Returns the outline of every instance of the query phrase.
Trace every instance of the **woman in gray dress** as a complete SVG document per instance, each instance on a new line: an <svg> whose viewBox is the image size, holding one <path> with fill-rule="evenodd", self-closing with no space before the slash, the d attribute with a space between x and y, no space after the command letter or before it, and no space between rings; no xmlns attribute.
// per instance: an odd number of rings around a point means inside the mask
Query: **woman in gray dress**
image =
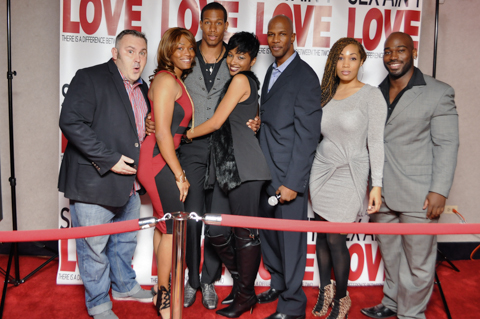
<svg viewBox="0 0 480 319"><path fill-rule="evenodd" d="M310 195L316 220L335 222L354 222L358 214L364 213L364 201L367 189L369 170L371 170L371 187L367 212L372 213L379 211L381 203L381 192L384 156L383 137L387 109L385 101L379 89L359 81L357 77L360 68L366 59L366 54L362 45L353 38L342 38L335 43L330 51L326 65L321 86L323 115L321 125L322 140L317 148L310 176ZM327 319L344 319L352 304L347 292L347 287L350 268L350 256L346 243L346 234L322 234L317 234L316 250L320 276L320 292L315 306L312 312L314 316L325 316L332 305L332 310ZM335 273L336 287L331 282L331 268Z"/></svg>
<svg viewBox="0 0 480 319"><path fill-rule="evenodd" d="M227 63L232 79L226 84L214 116L186 133L188 139L205 135L213 132L211 142L211 153L210 178L206 178L214 186L211 213L257 216L261 190L265 181L271 179L269 169L254 133L246 124L248 120L255 117L258 111L258 93L259 81L250 69L255 63L260 44L254 33L238 32L231 37L227 46ZM257 302L254 286L261 258L260 243L257 229L208 226L205 233L209 238L217 253L231 274L234 281L231 294L221 303L225 303L233 298L228 307L217 311L219 315L235 318L252 308Z"/></svg>

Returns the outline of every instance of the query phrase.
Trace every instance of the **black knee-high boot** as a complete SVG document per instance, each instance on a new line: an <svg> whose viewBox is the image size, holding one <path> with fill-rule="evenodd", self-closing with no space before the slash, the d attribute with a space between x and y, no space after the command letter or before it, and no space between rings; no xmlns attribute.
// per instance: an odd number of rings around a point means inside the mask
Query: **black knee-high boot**
<svg viewBox="0 0 480 319"><path fill-rule="evenodd" d="M232 303L235 294L238 290L238 274L236 258L236 254L234 248L234 244L233 233L227 238L223 235L211 236L207 229L206 235L209 239L212 245L220 258L227 268L231 275L233 280L233 284L231 292L222 302L222 304L228 304Z"/></svg>
<svg viewBox="0 0 480 319"><path fill-rule="evenodd" d="M254 285L260 263L261 255L260 244L260 240L258 236L258 230L242 228L234 228L235 240L235 246L237 262L237 267L239 276L238 281L238 290L234 297L232 304L228 307L217 311L217 314L231 318L236 318L253 307L257 302Z"/></svg>

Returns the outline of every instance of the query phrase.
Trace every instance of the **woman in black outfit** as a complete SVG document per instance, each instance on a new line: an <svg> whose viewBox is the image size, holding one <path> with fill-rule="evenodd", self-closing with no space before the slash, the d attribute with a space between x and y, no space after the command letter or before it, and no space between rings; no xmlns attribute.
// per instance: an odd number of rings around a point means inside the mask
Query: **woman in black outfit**
<svg viewBox="0 0 480 319"><path fill-rule="evenodd" d="M212 213L241 215L246 216L257 216L261 189L265 181L271 179L267 164L254 133L245 123L258 114L258 93L259 81L250 69L255 63L260 43L253 33L241 32L231 37L227 47L227 62L232 78L225 86L223 93L213 117L202 124L187 132L187 140L213 132L211 143L211 163L207 180L214 188L212 207ZM257 229L223 227L219 226L208 226L206 233L223 262L231 274L234 281L231 294L234 296L232 304L216 313L231 318L236 318L254 306L257 301L254 286L261 258L260 243Z"/></svg>

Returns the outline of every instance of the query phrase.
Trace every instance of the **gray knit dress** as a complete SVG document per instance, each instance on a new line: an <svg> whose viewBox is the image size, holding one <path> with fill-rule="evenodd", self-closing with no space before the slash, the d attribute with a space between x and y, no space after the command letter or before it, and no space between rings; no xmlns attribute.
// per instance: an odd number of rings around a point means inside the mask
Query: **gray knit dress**
<svg viewBox="0 0 480 319"><path fill-rule="evenodd" d="M372 186L382 186L384 155L384 130L387 112L386 102L381 92L378 88L366 84L354 94L342 100L332 100L324 106L321 124L321 132L324 138L317 147L310 178L310 193L313 211L325 219L332 222L354 222L357 215L365 214L364 201L366 194L369 170L371 167Z"/></svg>

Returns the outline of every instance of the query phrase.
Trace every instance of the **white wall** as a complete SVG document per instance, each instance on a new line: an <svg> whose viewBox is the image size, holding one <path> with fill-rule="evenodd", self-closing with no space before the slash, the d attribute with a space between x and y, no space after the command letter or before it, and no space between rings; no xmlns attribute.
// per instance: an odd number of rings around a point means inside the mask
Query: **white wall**
<svg viewBox="0 0 480 319"><path fill-rule="evenodd" d="M58 130L59 42L59 33L60 1L44 0L12 0L11 16L12 26L12 67L17 73L13 80L13 104L15 163L18 226L19 230L54 228L58 228L58 192L56 186L58 170L59 135ZM7 84L6 73L8 69L7 58L6 0L0 0L0 7L0 132L2 192L4 220L0 224L0 230L12 230L11 195L9 180L10 175L10 163Z"/></svg>
<svg viewBox="0 0 480 319"><path fill-rule="evenodd" d="M480 0L445 0L445 3L440 5L438 50L437 59L437 79L448 83L455 89L457 109L459 114L460 146L457 166L454 183L446 205L458 205L458 211L471 223L480 223L480 217L477 206L477 201L480 195L480 171L478 162L480 157L480 113L476 107L478 100L478 84L480 80L480 72L477 72L476 57L480 50L480 44L477 33L480 28L480 21L477 16L480 11ZM433 62L435 0L425 0L419 60L419 66L424 73L431 75ZM439 241L480 241L480 235L471 235L457 236L440 236ZM452 214L442 214L440 222L458 223L459 219Z"/></svg>

